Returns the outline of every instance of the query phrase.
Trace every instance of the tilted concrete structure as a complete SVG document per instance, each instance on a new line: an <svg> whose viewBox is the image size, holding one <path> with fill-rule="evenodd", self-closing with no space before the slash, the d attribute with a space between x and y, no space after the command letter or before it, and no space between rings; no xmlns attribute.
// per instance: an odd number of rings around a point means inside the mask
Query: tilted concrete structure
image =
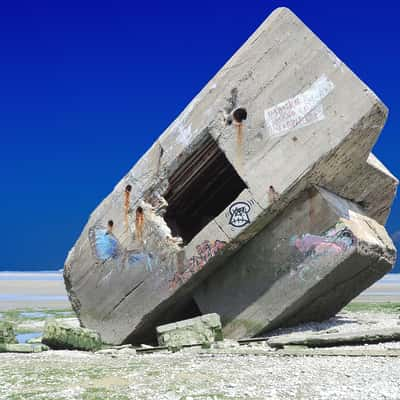
<svg viewBox="0 0 400 400"><path fill-rule="evenodd" d="M372 91L362 82L287 8L276 9L159 138L92 214L79 239L68 255L64 275L71 302L83 325L98 331L108 343L139 342L155 339L155 326L206 313L216 312L220 314L226 336L234 338L259 334L269 329L299 322L327 318L391 269L397 253L383 226L389 213L398 182L370 152L386 121L387 109Z"/></svg>

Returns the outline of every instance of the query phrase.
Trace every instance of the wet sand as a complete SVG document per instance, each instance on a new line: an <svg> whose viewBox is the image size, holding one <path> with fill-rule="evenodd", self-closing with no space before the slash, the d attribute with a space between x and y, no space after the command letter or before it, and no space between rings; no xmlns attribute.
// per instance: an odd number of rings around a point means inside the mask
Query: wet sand
<svg viewBox="0 0 400 400"><path fill-rule="evenodd" d="M70 308L70 304L68 300L62 276L62 273L10 273L0 272L0 311L19 309L63 309Z"/></svg>
<svg viewBox="0 0 400 400"><path fill-rule="evenodd" d="M62 309L70 307L61 272L53 273L8 273L0 272L0 311L16 309L27 309L31 308L36 309ZM400 302L400 274L389 274L380 281L373 285L354 300L358 302Z"/></svg>
<svg viewBox="0 0 400 400"><path fill-rule="evenodd" d="M384 278L377 282L365 291L355 299L352 301L363 302L400 302L400 274L387 274Z"/></svg>

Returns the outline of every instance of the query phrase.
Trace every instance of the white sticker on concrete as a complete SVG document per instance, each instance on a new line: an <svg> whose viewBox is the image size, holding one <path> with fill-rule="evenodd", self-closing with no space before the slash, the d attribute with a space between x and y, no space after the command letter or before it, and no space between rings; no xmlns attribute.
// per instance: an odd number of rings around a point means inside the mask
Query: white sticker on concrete
<svg viewBox="0 0 400 400"><path fill-rule="evenodd" d="M324 119L323 105L320 103L335 87L333 83L323 74L318 80L313 83L311 87L302 93L292 98L278 104L264 111L267 131L271 137L276 137L281 136L292 130L307 126Z"/></svg>

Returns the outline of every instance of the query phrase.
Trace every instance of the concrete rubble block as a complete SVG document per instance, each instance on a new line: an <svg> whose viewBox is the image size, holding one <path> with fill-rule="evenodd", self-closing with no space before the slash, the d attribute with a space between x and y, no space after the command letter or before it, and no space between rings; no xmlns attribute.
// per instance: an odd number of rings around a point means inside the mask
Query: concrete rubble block
<svg viewBox="0 0 400 400"><path fill-rule="evenodd" d="M214 311L220 314L225 337L238 338L254 336L278 327L288 326L307 321L321 321L332 316L373 282L379 279L391 269L395 259L396 251L391 240L383 227L365 215L359 206L321 188L315 188L305 192L279 217L245 246L221 268L195 290L195 300L202 313Z"/></svg>
<svg viewBox="0 0 400 400"><path fill-rule="evenodd" d="M398 181L374 155L370 153L365 163L363 163L350 170L350 174L346 176L348 173L347 169L342 172L334 179L343 181L347 183L341 185L341 190L335 189L335 181L330 185L324 185L325 188L334 192L338 195L352 200L358 204L362 204L364 212L370 217L374 219L382 225L384 225L389 215L391 206L397 190Z"/></svg>
<svg viewBox="0 0 400 400"><path fill-rule="evenodd" d="M94 351L99 350L102 346L102 342L99 334L92 330L84 328L65 326L58 322L54 321L47 321L45 327L43 335L42 342L53 349L66 349L75 350Z"/></svg>
<svg viewBox="0 0 400 400"><path fill-rule="evenodd" d="M379 343L396 341L400 341L400 328L387 328L385 329L377 329L358 331L335 333L302 334L283 335L271 338L267 341L268 345L274 348L286 348L286 346L296 346L319 347L329 347L345 345L357 345Z"/></svg>
<svg viewBox="0 0 400 400"><path fill-rule="evenodd" d="M44 351L46 351L50 348L48 346L41 344L34 345L28 344L19 344L5 343L1 344L0 345L0 353L6 353L4 352L15 353L36 353Z"/></svg>
<svg viewBox="0 0 400 400"><path fill-rule="evenodd" d="M183 346L196 345L207 345L223 339L221 322L219 315L214 313L215 314L208 314L190 319L164 325L156 327L159 346L166 346L174 348L178 348Z"/></svg>
<svg viewBox="0 0 400 400"><path fill-rule="evenodd" d="M27 341L28 344L40 344L42 343L42 339L43 339L41 335L40 337L34 338L32 338L28 340Z"/></svg>
<svg viewBox="0 0 400 400"><path fill-rule="evenodd" d="M329 316L391 268L394 261L393 247L381 225L386 221L399 181L370 153L385 123L388 113L386 106L299 18L286 8L277 8L200 92L91 214L87 223L65 261L64 278L70 301L82 325L100 333L104 342L111 344L133 343L137 344L155 341L155 326L196 316L200 313L220 313L226 334L232 334L234 338L258 332L270 327ZM324 237L339 223L338 234L356 229L357 243L367 243L364 247L355 245L335 257L331 254L305 255L291 245L290 238L297 234L300 242L319 235L321 242L337 239ZM338 199L349 199L348 214L340 215L332 201L315 200L321 209L306 199L315 187L324 188ZM355 213L364 217L351 225ZM232 327L241 320L241 329ZM375 240L378 234L386 243ZM268 292L269 305L263 301ZM231 291L225 282L233 283ZM217 279L222 273L225 280Z"/></svg>
<svg viewBox="0 0 400 400"><path fill-rule="evenodd" d="M6 321L0 321L0 344L12 344L17 343L17 342L12 324Z"/></svg>

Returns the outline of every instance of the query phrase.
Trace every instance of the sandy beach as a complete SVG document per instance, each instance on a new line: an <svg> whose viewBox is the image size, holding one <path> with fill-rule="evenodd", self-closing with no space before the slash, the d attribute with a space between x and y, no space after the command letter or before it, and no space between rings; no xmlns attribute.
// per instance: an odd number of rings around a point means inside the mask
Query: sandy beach
<svg viewBox="0 0 400 400"><path fill-rule="evenodd" d="M59 350L49 350L39 353L26 354L8 353L0 354L0 399L72 400L95 400L104 399L127 400L145 399L170 400L226 400L230 399L323 400L339 399L348 400L398 400L400 396L400 342L390 342L304 350L295 348L278 351L261 342L240 345L232 340L213 344L210 348L195 347L174 351L163 350L152 353L139 353L140 348L125 346L104 349L94 352ZM379 311L374 303L363 303L364 311L352 311L350 306L335 317L321 323L310 323L272 332L272 336L279 334L345 332L349 333L367 329L386 328L397 328L399 319L397 308L383 307ZM63 318L64 323L79 325L78 321L69 315L49 311L46 316L35 313L8 313L6 318L12 321L18 332L41 331L46 318Z"/></svg>
<svg viewBox="0 0 400 400"><path fill-rule="evenodd" d="M148 354L131 347L121 346L103 349L94 353L81 351L52 350L29 354L5 353L0 355L0 399L25 399L30 398L39 400L58 399L62 400L79 399L84 400L107 399L131 400L138 399L182 400L263 399L313 399L396 400L400 398L400 342L393 341L384 343L352 345L313 350L304 355L299 348L291 353L279 352L262 342L242 345L229 340L208 348L197 347L184 349L178 352L168 350ZM19 344L41 336L47 319L56 319L69 326L78 327L79 323L68 303L61 272L53 273L0 273L0 318L12 323ZM394 302L400 298L400 276L390 275L375 284L334 317L321 323L309 323L272 332L268 335L341 332L348 333L373 329L396 329L399 323L398 313L399 303Z"/></svg>
<svg viewBox="0 0 400 400"><path fill-rule="evenodd" d="M70 307L61 272L0 272L0 311L16 309L27 309L31 308L36 309L64 309Z"/></svg>
<svg viewBox="0 0 400 400"><path fill-rule="evenodd" d="M16 309L26 309L30 308L39 309L64 309L70 307L65 288L62 273L63 272L0 272L0 311ZM358 296L354 301L361 302L400 302L400 274L389 274Z"/></svg>

